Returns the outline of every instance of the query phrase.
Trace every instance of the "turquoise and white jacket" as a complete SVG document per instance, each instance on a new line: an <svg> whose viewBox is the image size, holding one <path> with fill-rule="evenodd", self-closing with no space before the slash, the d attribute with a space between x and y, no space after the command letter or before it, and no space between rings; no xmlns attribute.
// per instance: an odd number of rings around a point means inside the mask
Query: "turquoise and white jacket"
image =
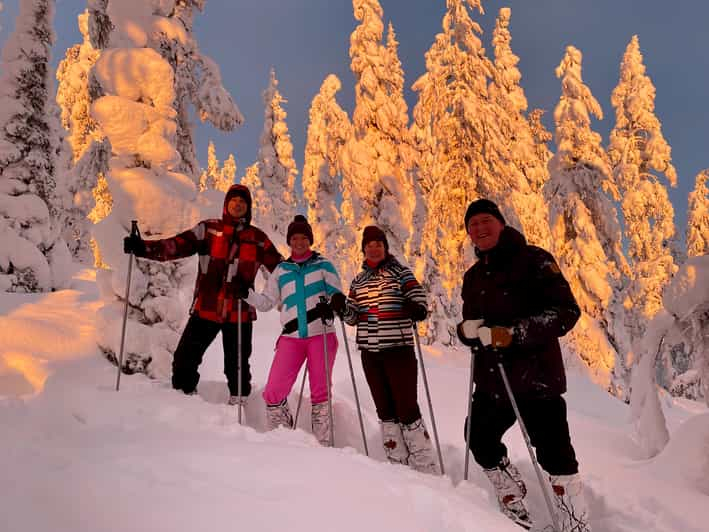
<svg viewBox="0 0 709 532"><path fill-rule="evenodd" d="M280 318L283 329L281 335L297 338L305 338L323 334L323 327L319 312L314 308L322 295L329 300L331 295L341 291L341 284L338 274L331 262L315 251L312 256L302 263L298 263L289 258L278 265L269 277L263 292L259 294L250 289L246 301L260 311L267 311L277 306L280 312ZM335 332L330 327L328 332Z"/></svg>

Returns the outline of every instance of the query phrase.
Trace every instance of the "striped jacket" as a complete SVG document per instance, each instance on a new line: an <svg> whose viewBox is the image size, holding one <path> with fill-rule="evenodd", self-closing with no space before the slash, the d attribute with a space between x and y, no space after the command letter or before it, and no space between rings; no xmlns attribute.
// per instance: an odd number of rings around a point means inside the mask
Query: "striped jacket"
<svg viewBox="0 0 709 532"><path fill-rule="evenodd" d="M356 342L361 350L375 351L398 346L413 346L412 322L403 305L406 299L427 306L425 293L409 268L401 264L393 256L389 255L375 268L370 268L365 261L363 269L351 283L344 319L349 325L357 325Z"/></svg>
<svg viewBox="0 0 709 532"><path fill-rule="evenodd" d="M185 258L198 253L199 266L191 312L204 319L220 323L227 322L234 323L238 321L238 295L240 287L253 287L256 274L262 265L272 272L282 258L264 232L250 224L251 199L247 188L241 185L233 185L226 194L222 219L210 219L199 222L196 226L173 237L159 240L145 240L145 253L136 256L158 261L164 261ZM230 198L236 194L246 195L249 209L244 220L236 220L227 215L226 206ZM241 315L242 323L256 320L256 311L247 304L243 304Z"/></svg>
<svg viewBox="0 0 709 532"><path fill-rule="evenodd" d="M280 263L269 278L263 293L259 294L250 289L247 301L261 311L267 311L278 305L282 327L282 335L297 338L305 338L323 334L323 327L319 312L315 308L321 296L328 297L342 290L339 277L331 262L316 252L313 252L312 256L304 262L298 263L290 259Z"/></svg>

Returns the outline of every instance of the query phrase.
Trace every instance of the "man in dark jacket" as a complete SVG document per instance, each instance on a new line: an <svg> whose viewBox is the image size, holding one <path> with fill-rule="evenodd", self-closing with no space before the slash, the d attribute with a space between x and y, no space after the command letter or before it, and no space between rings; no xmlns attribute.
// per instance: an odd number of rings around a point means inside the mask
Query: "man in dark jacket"
<svg viewBox="0 0 709 532"><path fill-rule="evenodd" d="M137 235L126 237L123 250L138 257L159 261L175 260L198 254L199 267L190 317L174 354L172 384L174 388L191 395L196 389L200 376L197 370L205 352L218 333L222 333L224 356L224 370L230 393L229 404L233 405L243 401L251 392L251 377L249 361L252 349L253 322L256 318L256 311L243 300L241 306L241 328L242 366L241 395L239 397L237 355L238 300L247 298L249 288L253 288L256 274L262 265L272 272L283 258L263 231L251 225L251 196L247 187L234 184L226 193L222 218L203 220L194 227L171 238L156 240L143 240Z"/></svg>
<svg viewBox="0 0 709 532"><path fill-rule="evenodd" d="M498 364L503 365L540 464L551 477L562 531L588 532L588 512L583 497L575 452L570 439L566 407L562 394L566 391L566 377L558 338L570 331L580 316L580 311L569 286L553 257L543 249L527 244L523 235L507 225L497 205L485 198L470 203L465 218L465 225L479 259L464 275L462 291L464 321L458 325L458 334L462 342L471 347L475 361L474 379L476 386L471 409L471 429L470 448L477 463L482 466L495 488L501 509L507 516L526 528L532 525L523 501L527 490L517 468L510 463L502 437L516 419Z"/></svg>

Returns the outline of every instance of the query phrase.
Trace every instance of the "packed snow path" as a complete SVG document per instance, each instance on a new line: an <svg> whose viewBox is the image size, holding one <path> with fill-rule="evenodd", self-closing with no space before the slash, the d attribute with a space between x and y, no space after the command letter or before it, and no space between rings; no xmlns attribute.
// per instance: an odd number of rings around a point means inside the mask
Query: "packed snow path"
<svg viewBox="0 0 709 532"><path fill-rule="evenodd" d="M0 513L5 531L141 531L192 532L196 530L303 531L427 531L462 532L519 530L498 513L486 479L472 461L470 482L463 482L463 429L469 360L465 352L425 348L426 364L448 477L431 477L384 463L374 410L354 345L352 351L371 457L364 456L345 351L340 347L334 378L336 449L320 448L308 430L310 414L307 385L298 430L263 432L265 408L260 395L271 361L278 314L261 315L256 327L256 350L252 359L255 389L245 411L247 426L238 426L236 408L227 406L220 343L216 341L205 357L198 396L187 397L141 375L122 376L120 393L114 392L116 371L97 351L92 323L99 299L90 271L74 278L73 289L45 295L2 294L0 301L0 464L5 481L0 486ZM709 415L701 405L684 401L664 402L673 440L655 460L641 461L630 435L627 407L581 377L572 377L568 396L572 434L588 485L587 490L594 531L705 531L708 481L697 473L706 465L705 442L709 441ZM533 516L543 525L547 518L542 496L518 429L514 427L505 439L530 488L529 502ZM300 378L289 400L294 411ZM423 388L420 402L428 418Z"/></svg>

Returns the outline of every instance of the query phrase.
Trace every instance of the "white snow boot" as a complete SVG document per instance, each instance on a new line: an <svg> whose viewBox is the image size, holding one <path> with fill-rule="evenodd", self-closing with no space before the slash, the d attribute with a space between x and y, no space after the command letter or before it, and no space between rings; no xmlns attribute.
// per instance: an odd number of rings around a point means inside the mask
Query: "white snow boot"
<svg viewBox="0 0 709 532"><path fill-rule="evenodd" d="M293 428L293 419L290 413L287 401L285 398L279 405L267 405L266 410L267 429L272 430L280 426L284 426L288 428Z"/></svg>
<svg viewBox="0 0 709 532"><path fill-rule="evenodd" d="M523 501L527 491L525 484L518 469L511 463L506 456L501 459L500 463L497 467L490 469L484 469L485 473L494 487L500 508L503 514L525 529L531 528L532 524L531 519Z"/></svg>
<svg viewBox="0 0 709 532"><path fill-rule="evenodd" d="M590 532L589 515L588 507L585 499L582 482L579 473L572 475L568 475L550 476L550 480L554 493L558 519L561 532Z"/></svg>
<svg viewBox="0 0 709 532"><path fill-rule="evenodd" d="M330 419L327 402L317 403L312 405L311 420L313 433L321 445L326 447L330 446Z"/></svg>
<svg viewBox="0 0 709 532"><path fill-rule="evenodd" d="M425 473L438 474L438 468L435 460L430 437L424 425L423 419L419 418L420 419L408 425L402 424L401 426L404 440L409 452L408 465L417 471Z"/></svg>
<svg viewBox="0 0 709 532"><path fill-rule="evenodd" d="M391 463L408 465L409 455L409 451L404 440L401 425L394 421L382 421L381 426L384 450L387 460Z"/></svg>

